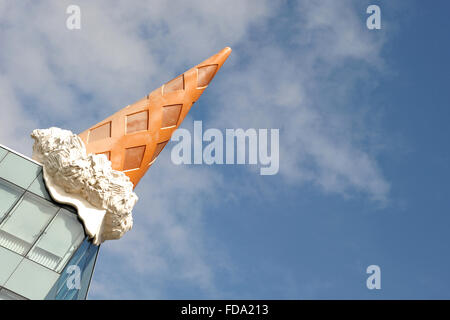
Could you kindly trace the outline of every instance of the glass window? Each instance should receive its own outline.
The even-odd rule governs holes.
[[[10,181],[26,189],[33,181],[40,172],[42,167],[35,163],[10,152],[5,157],[0,163],[0,176],[6,180]]]
[[[30,191],[50,201],[52,201],[52,199],[47,190],[43,179],[43,173],[41,172],[28,189]]]
[[[84,230],[76,215],[62,208],[33,248],[28,255],[28,258],[53,270],[60,272],[64,267],[67,262],[84,239]]]
[[[7,282],[4,287],[26,298],[35,300],[44,299],[49,291],[58,279],[59,274],[25,258],[20,264]]]
[[[55,215],[59,208],[47,201],[37,196],[27,192],[0,226],[0,245],[18,253],[23,255],[25,254],[47,226],[50,221]]]
[[[0,147],[0,162],[8,152],[6,149]]]
[[[8,279],[19,264],[23,257],[11,251],[4,248],[0,247],[0,259],[1,263],[0,272],[0,286],[4,284]]]
[[[62,272],[60,277],[46,297],[46,299],[53,300],[81,300],[86,299],[87,293],[91,279],[93,273],[97,255],[100,247],[93,244],[86,236],[85,239],[66,265]],[[75,289],[70,289],[67,285],[67,281],[73,274],[73,270],[68,269],[72,266],[78,266],[81,271],[81,286],[79,290]]]
[[[12,292],[8,290],[3,288],[2,290],[0,287],[0,300],[26,300],[25,298]]]
[[[6,215],[20,197],[23,194],[24,190],[0,178],[0,223]]]
[[[82,274],[81,283],[81,287],[78,299],[86,299],[87,297],[88,291],[93,273],[97,257],[98,251],[98,246],[96,249],[96,245],[92,245],[90,249],[89,256],[88,255],[85,263],[86,263],[85,267]]]

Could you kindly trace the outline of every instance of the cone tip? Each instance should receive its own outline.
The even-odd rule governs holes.
[[[227,46],[227,48],[226,46],[223,50],[222,48],[222,53],[226,55],[228,58],[229,54],[233,51],[232,50],[231,48]]]
[[[228,58],[232,50],[230,47],[226,47],[222,49],[218,54],[218,56],[220,56],[223,60],[224,61]]]

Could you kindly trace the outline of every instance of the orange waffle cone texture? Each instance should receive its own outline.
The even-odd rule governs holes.
[[[104,154],[108,157],[112,164],[112,168],[124,172],[131,180],[135,187],[170,139],[172,134],[179,126],[189,111],[191,107],[199,98],[217,72],[231,53],[231,49],[228,47],[152,92],[144,98],[128,106],[83,132],[79,135],[86,145],[87,153]]]

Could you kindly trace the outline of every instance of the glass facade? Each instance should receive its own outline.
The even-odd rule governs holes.
[[[52,200],[47,191],[42,176],[42,166],[27,158],[0,146],[0,300],[7,299],[85,299],[87,294],[94,268],[99,246],[93,245],[86,235],[74,208],[56,203]]]

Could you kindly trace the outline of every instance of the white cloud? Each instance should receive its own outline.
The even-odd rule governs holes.
[[[3,115],[0,119],[0,142],[8,147],[15,146],[16,150],[23,153],[27,153],[27,146],[31,146],[29,134],[30,134],[29,128],[35,127],[37,124],[25,111],[19,102],[13,89],[12,89],[8,79],[0,75],[0,95],[1,99],[0,106]]]
[[[223,178],[201,167],[192,167],[174,166],[170,164],[169,153],[163,153],[154,166],[151,179],[144,179],[136,190],[140,197],[138,204],[135,208],[133,229],[122,240],[108,242],[103,245],[100,254],[108,257],[102,262],[102,255],[96,272],[101,274],[97,285],[100,289],[105,286],[104,282],[111,282],[116,286],[131,287],[139,287],[142,283],[142,278],[146,279],[145,285],[151,293],[151,297],[164,297],[167,283],[180,282],[198,287],[212,296],[217,294],[214,284],[214,275],[217,265],[213,268],[212,257],[206,236],[203,231],[205,227],[202,222],[202,214],[205,204],[218,201],[216,190],[223,185]],[[102,268],[109,264],[111,259],[117,266],[118,272],[113,272],[107,267],[103,273]],[[115,291],[108,295],[113,298],[123,298],[123,292]],[[102,291],[96,292],[95,287],[90,297],[94,298],[103,297]],[[148,292],[140,296],[135,291],[131,297],[148,298]],[[128,260],[123,262],[124,256]]]
[[[22,99],[22,103],[28,102],[37,115],[42,112],[39,119],[43,124],[58,122],[77,130],[83,130],[95,121],[140,98],[167,81],[226,46],[242,38],[248,25],[264,16],[267,11],[265,2],[219,1],[149,1],[121,2],[101,1],[79,1],[82,18],[81,30],[70,31],[65,27],[66,7],[72,2],[64,1],[41,4],[29,1],[17,3],[3,3],[0,13],[2,24],[0,35],[2,42],[0,57],[3,74]]]
[[[370,126],[371,118],[364,106],[355,104],[351,99],[356,87],[365,93],[374,84],[372,74],[384,70],[380,53],[384,39],[365,34],[363,19],[359,19],[351,6],[343,6],[332,1],[305,1],[298,6],[299,20],[296,30],[288,36],[293,45],[289,48],[258,42],[244,56],[249,62],[244,68],[228,71],[227,79],[222,82],[221,102],[227,108],[220,108],[220,113],[215,119],[214,125],[232,127],[280,128],[280,172],[290,183],[312,182],[327,192],[335,192],[345,195],[350,195],[355,192],[363,192],[384,205],[388,199],[389,184],[382,175],[373,154],[368,152],[368,143],[373,133],[367,131],[378,129]]]

